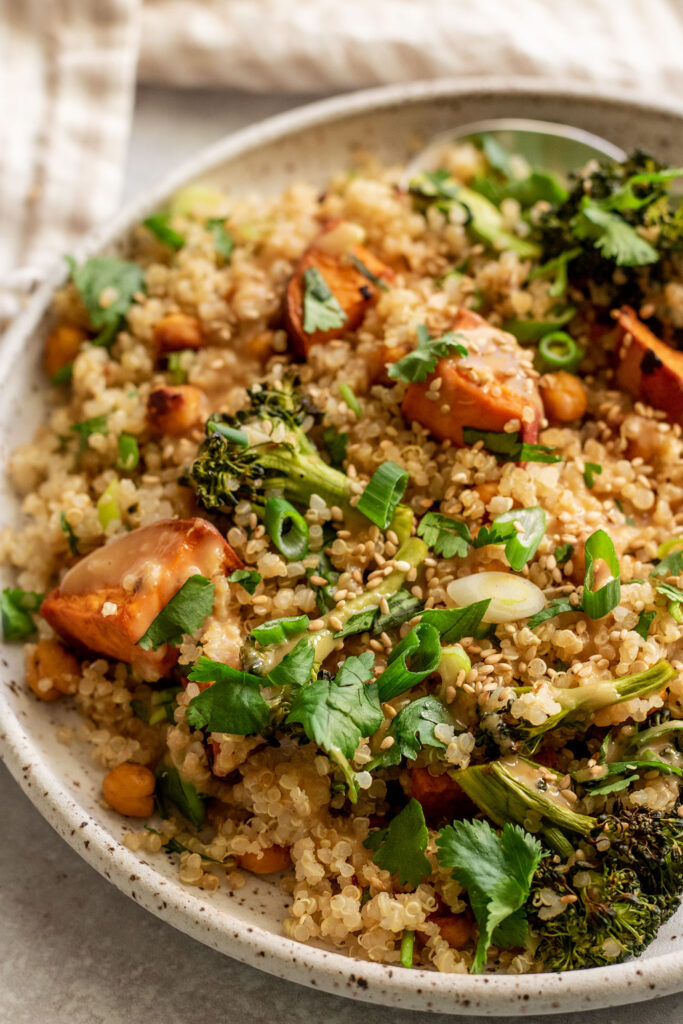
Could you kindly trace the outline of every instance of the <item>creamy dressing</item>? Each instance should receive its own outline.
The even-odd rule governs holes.
[[[515,779],[528,788],[542,793],[543,797],[553,802],[566,811],[567,803],[563,797],[558,785],[559,777],[548,769],[539,768],[523,758],[515,756],[501,757],[499,763],[513,775]],[[538,786],[540,781],[543,786]]]

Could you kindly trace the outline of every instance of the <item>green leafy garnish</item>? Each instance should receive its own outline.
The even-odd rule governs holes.
[[[50,378],[51,385],[60,386],[70,382],[73,376],[73,360],[60,367]]]
[[[375,286],[384,291],[390,290],[387,284],[383,279],[371,272],[361,260],[352,253],[350,253],[349,256],[350,260],[359,272],[369,280]]]
[[[234,570],[228,578],[228,582],[233,583],[239,583],[249,594],[253,595],[262,578],[261,574],[255,570],[244,569]]]
[[[227,230],[225,226],[225,218],[209,218],[206,222],[206,228],[212,237],[216,252],[228,263],[236,246],[233,238]]]
[[[655,248],[618,214],[604,208],[604,204],[594,201],[586,195],[582,202],[580,211],[572,221],[572,230],[577,239],[588,240],[607,258],[613,259],[618,266],[642,266],[659,261],[659,254]]]
[[[319,271],[314,267],[310,267],[304,274],[304,309],[303,330],[310,334],[319,331],[327,331],[339,328],[346,322],[347,316]]]
[[[71,277],[81,296],[93,328],[102,332],[91,344],[108,344],[113,340],[137,293],[144,291],[144,272],[138,264],[109,257],[90,257],[79,268],[73,258],[66,256],[71,272]]]
[[[603,471],[603,467],[599,464],[587,461],[584,464],[583,476],[585,484],[588,489],[592,489],[594,485],[594,479],[595,475],[601,475]]]
[[[351,616],[344,624],[341,629],[334,634],[334,639],[342,639],[347,636],[360,634],[368,631],[377,636],[400,625],[411,618],[421,610],[423,606],[421,601],[405,590],[400,590],[387,599],[388,612],[383,613],[378,606],[371,606]]]
[[[138,443],[135,437],[125,433],[119,434],[118,443],[119,457],[115,466],[120,470],[126,472],[132,472],[138,467],[140,455]]]
[[[649,634],[650,627],[656,615],[656,611],[652,610],[648,612],[641,611],[636,625],[633,630],[640,635],[642,639],[646,640]]]
[[[167,371],[169,374],[171,382],[174,386],[179,386],[187,383],[189,375],[187,369],[183,368],[182,361],[183,355],[187,350],[179,350],[168,354],[167,361]]]
[[[556,546],[554,550],[554,556],[558,566],[564,565],[568,561],[571,559],[574,551],[574,545],[570,543],[565,543]]]
[[[453,877],[465,887],[479,928],[479,937],[471,972],[480,973],[484,968],[488,949],[492,943],[505,947],[523,945],[528,931],[528,924],[524,908],[528,898],[533,877],[543,854],[539,841],[517,825],[506,823],[499,836],[485,820],[457,821],[441,830],[437,838],[437,857],[441,866],[453,868]]]
[[[683,573],[683,551],[673,551],[658,562],[651,571],[651,575],[655,577],[661,577],[670,576],[677,577]]]
[[[444,558],[463,557],[467,555],[471,541],[471,535],[467,524],[436,512],[430,512],[422,517],[417,527],[417,533],[434,552]]]
[[[172,804],[197,829],[201,829],[204,823],[205,813],[205,805],[203,797],[197,790],[194,784],[184,779],[177,768],[173,764],[162,761],[156,769],[156,794],[163,817],[168,817],[168,804]]]
[[[62,511],[60,515],[60,522],[62,530],[66,536],[70,551],[74,555],[79,555],[78,539],[71,525],[68,521],[64,512]]]
[[[519,572],[533,556],[545,534],[546,514],[542,508],[536,506],[522,509],[512,509],[495,518],[489,527],[482,526],[474,540],[474,546],[478,548],[490,544],[504,543],[506,556],[513,570]]]
[[[105,436],[109,433],[107,424],[108,418],[108,414],[103,414],[74,424],[69,429],[77,435],[79,439],[79,454],[84,453],[88,447],[88,438],[93,435],[100,434]]]
[[[273,644],[280,644],[305,632],[308,628],[310,620],[306,614],[296,616],[286,617],[264,622],[252,628],[251,637],[262,646],[267,646]]]
[[[516,434],[510,434],[503,432],[483,431],[475,428],[463,427],[463,438],[466,444],[473,445],[481,441],[485,449],[499,457],[503,461],[553,463],[563,461],[561,456],[553,454],[554,448],[539,444],[531,444],[521,441]]]
[[[259,734],[268,722],[270,710],[260,691],[265,681],[259,677],[212,660],[203,656],[193,666],[188,676],[189,681],[201,683],[213,683],[189,701],[186,715],[188,724],[195,729],[206,729],[211,732],[228,733],[246,736]]]
[[[348,439],[348,433],[339,431],[334,426],[327,426],[323,432],[323,442],[328,453],[331,465],[337,468],[341,468],[346,458]]]
[[[425,324],[420,324],[417,328],[417,346],[412,351],[392,365],[388,371],[388,376],[393,379],[408,382],[424,382],[428,374],[432,373],[435,369],[439,359],[449,355],[467,356],[467,349],[457,338],[465,339],[464,335],[455,334],[451,330],[439,337],[432,338]]]
[[[401,812],[393,818],[388,827],[371,832],[364,842],[365,847],[374,851],[373,862],[396,877],[400,884],[415,889],[432,871],[431,865],[425,854],[429,838],[422,807],[416,799],[411,798]]]
[[[528,621],[528,628],[533,629],[543,622],[569,611],[581,611],[581,607],[571,603],[568,597],[561,597],[550,601],[546,608],[542,609],[534,615]]]
[[[414,700],[401,710],[391,722],[387,735],[394,740],[393,744],[379,753],[366,768],[371,771],[377,767],[386,768],[400,764],[403,757],[413,761],[424,747],[431,747],[444,750],[447,744],[436,738],[434,731],[438,724],[452,725],[451,715],[441,701],[431,695],[427,695]]]
[[[621,593],[620,566],[612,541],[604,530],[597,530],[585,541],[585,564],[584,591],[582,609],[593,619],[600,619],[619,604]],[[612,578],[596,591],[593,590],[594,580],[594,564],[599,559],[603,560],[609,568]]]
[[[172,214],[168,213],[158,213],[143,220],[144,226],[163,244],[176,251],[182,249],[186,242],[186,238],[171,227]]]
[[[339,384],[339,393],[346,405],[354,414],[357,419],[361,419],[363,414],[360,404],[352,388],[346,383]]]
[[[182,586],[156,617],[137,643],[144,650],[157,650],[164,642],[178,647],[182,642],[184,634],[191,635],[200,628],[206,618],[212,612],[215,587],[213,583],[202,575],[197,574],[188,578]]]
[[[381,702],[389,701],[417,685],[438,668],[441,658],[440,633],[434,626],[424,621],[424,617],[393,649],[387,658],[387,666],[376,681]]]
[[[4,641],[22,641],[33,635],[36,631],[36,626],[31,613],[39,611],[44,595],[36,592],[25,591],[19,588],[4,588],[0,597],[0,618]]]
[[[386,530],[390,525],[394,512],[406,489],[409,479],[408,473],[391,460],[387,460],[380,465],[366,486],[356,506],[357,510],[363,514],[381,529]]]
[[[430,609],[424,612],[420,622],[433,626],[440,634],[441,642],[448,645],[456,643],[467,637],[476,637],[484,615],[490,603],[490,598],[466,606],[450,609]]]

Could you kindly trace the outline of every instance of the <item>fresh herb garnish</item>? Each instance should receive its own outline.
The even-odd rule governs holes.
[[[171,382],[175,386],[179,386],[187,383],[189,375],[187,370],[183,367],[182,362],[183,355],[187,350],[179,350],[168,354],[167,361],[167,369]]]
[[[380,750],[377,756],[366,767],[371,771],[378,767],[386,768],[400,764],[403,758],[415,760],[422,749],[429,747],[445,750],[446,744],[435,736],[435,727],[440,724],[452,726],[452,717],[441,701],[431,695],[427,695],[414,700],[401,710],[391,722],[387,735],[395,741],[390,747]]]
[[[119,435],[118,444],[119,456],[116,465],[117,469],[126,472],[132,472],[138,467],[140,455],[138,443],[135,437],[129,434],[123,433]]]
[[[394,512],[406,489],[409,479],[408,473],[391,460],[387,460],[380,465],[371,478],[358,501],[356,508],[382,530],[386,530],[390,525]]]
[[[334,426],[327,426],[323,432],[323,442],[328,453],[331,465],[337,468],[341,468],[346,458],[348,439],[348,433],[339,431]]]
[[[439,359],[449,355],[458,355],[463,357],[467,355],[467,349],[458,339],[466,340],[464,335],[455,334],[451,331],[433,339],[424,323],[417,326],[417,346],[408,354],[389,367],[388,375],[391,379],[408,382],[424,382],[428,374],[432,373],[435,369]]]
[[[334,636],[335,639],[341,639],[347,636],[359,634],[368,631],[377,636],[406,622],[421,610],[423,606],[421,601],[406,590],[400,590],[387,599],[388,612],[383,613],[378,606],[371,606],[352,616]]]
[[[264,510],[264,523],[266,531],[276,548],[286,559],[290,561],[302,558],[307,554],[309,545],[309,527],[304,517],[286,499],[279,497],[272,497],[267,499]]]
[[[158,213],[143,220],[144,226],[163,244],[176,251],[182,249],[186,242],[186,238],[171,227],[172,214],[168,213]]]
[[[613,259],[617,266],[642,266],[659,261],[659,253],[656,249],[617,213],[606,209],[604,202],[597,202],[584,195],[579,213],[573,218],[571,225],[575,238],[588,241],[607,258]]]
[[[417,528],[417,533],[434,552],[444,558],[463,557],[467,555],[471,541],[471,535],[467,524],[436,512],[429,512],[420,519]]]
[[[456,643],[467,637],[476,637],[484,615],[490,603],[490,598],[463,607],[448,609],[430,609],[424,612],[421,617],[421,622],[432,626],[439,632],[442,643],[449,645]]]
[[[387,666],[376,681],[381,702],[386,702],[402,694],[417,685],[438,668],[441,658],[440,634],[437,628],[425,621],[421,620],[392,650],[387,659]]]
[[[429,838],[422,807],[416,799],[411,798],[401,812],[392,819],[388,827],[372,831],[364,842],[364,846],[373,851],[373,862],[396,877],[400,884],[416,888],[424,878],[428,877],[432,871],[431,865],[425,854]]]
[[[474,539],[474,547],[478,548],[490,544],[504,543],[506,556],[513,570],[519,572],[527,562],[532,558],[545,534],[546,514],[542,508],[537,506],[521,509],[512,509],[495,518],[489,527],[483,525]]]
[[[371,282],[375,286],[384,291],[388,291],[389,288],[386,282],[380,277],[371,272],[363,262],[356,256],[352,253],[349,253],[350,260],[357,270]]]
[[[594,479],[595,475],[601,475],[603,471],[603,467],[599,464],[587,461],[584,464],[583,476],[585,484],[588,489],[592,489],[595,481]]]
[[[253,595],[258,585],[261,581],[262,577],[260,573],[254,570],[244,569],[234,570],[228,578],[228,582],[233,583],[239,583],[249,594]]]
[[[60,386],[70,382],[73,376],[73,369],[74,365],[73,360],[60,367],[50,378],[51,385]]]
[[[573,605],[568,597],[561,597],[552,600],[546,607],[535,614],[528,621],[528,628],[533,629],[545,621],[555,617],[566,612],[572,611],[576,612],[582,610],[579,605]]]
[[[354,414],[357,419],[361,419],[363,414],[362,409],[355,394],[350,386],[346,383],[339,384],[339,394],[347,406]]]
[[[227,230],[225,226],[225,218],[209,218],[206,222],[206,228],[212,237],[216,252],[228,263],[236,246],[233,238]]]
[[[305,632],[308,628],[310,620],[306,614],[296,616],[285,617],[261,623],[252,629],[251,637],[262,646],[267,646],[273,644],[280,644]]]
[[[71,525],[68,521],[64,512],[62,511],[60,515],[60,523],[62,530],[66,537],[72,555],[79,555],[78,539]]]
[[[319,331],[327,331],[339,328],[346,322],[347,316],[317,268],[311,267],[304,273],[303,330],[309,334]]]
[[[554,454],[554,448],[539,444],[531,444],[521,441],[516,434],[510,434],[503,432],[484,431],[469,427],[463,427],[463,438],[466,444],[473,445],[481,441],[485,449],[499,457],[503,461],[526,462],[555,463],[562,461],[562,457]]]
[[[673,551],[664,557],[655,565],[651,571],[651,576],[658,577],[664,577],[668,576],[677,577],[683,573],[683,551]]]
[[[192,782],[184,779],[175,765],[162,761],[156,768],[156,794],[163,817],[168,817],[168,804],[172,804],[197,830],[203,827],[205,815],[205,806],[204,799]]]
[[[620,566],[612,541],[604,530],[597,530],[585,541],[585,565],[584,590],[582,608],[591,619],[600,619],[619,604],[621,593]],[[594,590],[594,567],[597,560],[605,561],[612,577],[599,590]]]
[[[528,898],[533,877],[543,854],[542,848],[538,840],[518,826],[506,822],[499,836],[485,820],[457,821],[441,830],[437,838],[437,857],[441,866],[453,868],[453,877],[465,888],[479,928],[479,936],[471,973],[480,973],[484,968],[488,949],[492,943],[505,947],[524,945],[528,929],[528,924],[524,908]]]
[[[259,734],[268,722],[270,710],[261,693],[264,679],[202,656],[193,666],[187,678],[192,682],[212,684],[189,701],[186,714],[187,724],[196,729],[206,729],[210,732],[229,733],[246,736]]]
[[[156,617],[137,643],[144,650],[157,650],[164,642],[178,647],[182,642],[184,635],[191,635],[198,630],[212,610],[215,586],[205,577],[197,573],[187,580]]]
[[[108,414],[104,414],[73,424],[69,429],[79,436],[79,454],[84,453],[88,447],[88,437],[98,434],[106,436],[108,433]]]
[[[109,257],[90,257],[79,268],[74,259],[67,256],[72,278],[81,296],[93,328],[101,332],[91,343],[95,345],[109,345],[114,339],[137,293],[144,291],[144,272],[138,264]]]
[[[574,552],[574,545],[570,543],[565,543],[556,546],[554,550],[554,556],[558,566],[566,564],[571,558]]]
[[[26,591],[19,588],[4,588],[0,597],[0,620],[2,627],[3,638],[7,641],[22,641],[33,635],[36,631],[36,626],[31,613],[39,611],[44,595],[36,592]]]
[[[643,610],[640,614],[636,625],[633,630],[638,633],[644,641],[646,640],[649,634],[650,627],[656,615],[656,611],[652,610],[647,612]]]

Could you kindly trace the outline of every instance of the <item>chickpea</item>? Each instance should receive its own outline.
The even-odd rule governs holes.
[[[256,874],[271,874],[285,869],[291,865],[291,858],[288,849],[276,844],[258,853],[246,853],[238,857],[239,867]]]
[[[584,383],[575,375],[562,370],[546,375],[540,380],[539,385],[546,415],[551,422],[558,423],[567,423],[580,418],[585,414],[587,406],[587,397]]]
[[[39,699],[50,702],[64,695],[75,693],[81,673],[78,660],[58,641],[50,639],[39,641],[27,655],[26,666],[26,678],[29,687]]]
[[[273,331],[269,330],[264,330],[253,335],[246,343],[246,350],[249,356],[264,365],[273,353],[273,343],[275,335]]]
[[[147,766],[127,762],[119,765],[107,773],[103,780],[102,791],[105,800],[110,807],[123,815],[133,817],[148,817],[153,813],[154,805],[155,775]]]
[[[47,376],[52,377],[61,369],[74,360],[80,351],[82,345],[88,336],[86,331],[79,327],[63,324],[55,329],[46,339],[43,357],[43,366]]]
[[[204,421],[206,414],[206,398],[203,391],[192,385],[158,387],[150,393],[147,405],[147,416],[150,429],[153,433],[178,437],[185,435]]]
[[[471,488],[478,493],[480,499],[485,506],[498,494],[498,482],[487,482]]]
[[[198,349],[202,347],[203,340],[201,323],[196,317],[180,312],[166,314],[156,324],[153,331],[154,340],[159,355],[186,349]]]
[[[452,948],[459,949],[463,948],[472,937],[473,921],[470,911],[466,911],[461,914],[439,914],[430,916],[430,920],[438,925],[442,937]]]

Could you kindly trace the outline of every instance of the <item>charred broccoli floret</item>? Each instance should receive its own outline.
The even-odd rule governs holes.
[[[643,891],[649,894],[665,896],[668,909],[667,917],[675,911],[683,885],[683,819],[675,812],[663,813],[657,810],[642,808],[623,808],[617,816],[609,816],[601,824],[603,834],[610,838],[608,858],[611,862],[632,870],[638,875]]]
[[[317,494],[330,505],[338,505],[348,512],[353,491],[351,481],[343,472],[328,465],[306,433],[322,417],[319,411],[303,394],[292,379],[285,378],[277,389],[257,384],[248,391],[250,407],[233,415],[213,413],[206,422],[206,440],[201,444],[196,457],[181,482],[193,488],[200,504],[209,511],[226,511],[245,499],[258,508],[263,506],[269,494],[278,494],[295,503],[308,506],[311,495]]]

